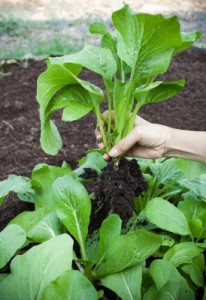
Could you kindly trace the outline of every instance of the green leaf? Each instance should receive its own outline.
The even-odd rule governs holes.
[[[175,162],[176,166],[184,173],[184,177],[188,179],[195,179],[193,178],[200,176],[198,175],[205,174],[206,172],[206,164],[201,163],[189,160],[177,158],[176,157]]]
[[[14,192],[18,194],[21,199],[21,195],[32,191],[31,188],[31,182],[29,178],[23,176],[13,175],[9,175],[7,179],[0,182],[0,204],[2,203],[4,199],[10,192]]]
[[[60,222],[55,212],[52,212],[48,214],[37,224],[27,233],[28,238],[36,242],[37,242],[41,243],[50,239],[56,236],[61,234],[61,227]]]
[[[110,50],[109,49],[101,48],[89,45],[86,45],[81,51],[77,53],[56,58],[49,58],[50,65],[51,64],[62,64],[72,63],[79,64],[88,69],[110,80],[111,80],[115,73],[117,68],[115,60]]]
[[[163,100],[166,100],[174,96],[180,92],[183,88],[185,84],[185,80],[179,80],[177,81],[165,82],[161,81],[157,82],[152,82],[151,84],[143,85],[136,89],[135,93],[135,97],[137,98],[139,107],[140,106],[147,105],[147,104],[155,102],[159,102]]]
[[[30,231],[34,226],[40,222],[41,222],[42,219],[46,217],[46,216],[49,212],[47,208],[40,208],[40,209],[33,211],[25,211],[16,216],[14,219],[13,218],[9,224],[13,224],[21,226],[25,231],[26,233]]]
[[[14,255],[18,249],[20,249],[24,244],[26,240],[26,235],[24,229],[17,225],[8,225],[4,230],[0,232],[0,269],[5,266]]]
[[[158,294],[156,299],[162,299],[160,300],[167,299],[186,299],[195,299],[192,291],[189,287],[185,279],[182,277],[173,264],[167,261],[163,260],[154,260],[151,264],[149,268],[150,275],[151,275],[153,279],[158,290]]]
[[[98,259],[98,264],[104,259],[106,252],[112,245],[115,240],[120,236],[121,232],[121,228],[122,222],[119,216],[114,214],[112,214],[106,218],[102,223],[100,228],[99,237]]]
[[[35,207],[37,208],[46,207],[52,210],[53,208],[53,204],[51,200],[51,187],[53,183],[56,179],[65,175],[68,175],[75,176],[72,171],[70,167],[67,163],[63,162],[62,166],[60,167],[55,166],[51,166],[47,164],[39,164],[33,169],[31,177],[32,179],[32,186],[36,191]]]
[[[105,277],[101,279],[101,284],[111,290],[115,292],[121,299],[126,300],[140,300],[141,298],[141,293],[142,271],[142,264],[138,264],[134,266],[126,269],[121,272],[110,275]]]
[[[92,284],[83,274],[78,271],[72,270],[68,270],[70,271],[66,271],[54,281],[47,285],[42,295],[42,299],[47,300],[63,300],[61,299],[68,300],[96,300],[98,299],[97,292]]]
[[[182,44],[182,40],[180,32],[180,26],[177,17],[165,18],[161,15],[152,15],[140,13],[135,14],[128,6],[124,6],[122,9],[113,13],[112,17],[115,28],[118,30],[117,41],[117,49],[119,57],[129,65],[134,71],[136,80],[142,84],[147,83],[155,78],[159,74],[164,73],[168,68],[174,49]],[[165,38],[168,32],[170,32],[170,38]]]
[[[163,198],[155,198],[148,202],[148,203],[145,209],[145,213],[150,222],[154,224],[158,227],[164,230],[182,235],[190,235],[191,233],[187,220],[182,212],[176,207],[172,204],[167,201],[162,199]]]
[[[37,97],[40,107],[41,135],[41,145],[44,151],[52,155],[57,154],[62,145],[61,138],[57,128],[51,118],[53,112],[60,109],[64,109],[62,118],[66,121],[74,120],[88,113],[95,105],[99,105],[103,100],[103,92],[99,88],[92,84],[76,77],[76,75],[72,73],[73,67],[69,71],[66,66],[56,65],[51,65],[45,72],[40,75],[37,82]],[[59,84],[55,83],[53,79],[59,76]],[[79,108],[77,111],[77,103]]]
[[[162,184],[167,185],[172,181],[177,181],[177,180],[182,178],[183,176],[183,172],[176,167],[175,164],[175,158],[172,158],[168,159],[163,162],[156,160],[155,163],[149,165],[150,168],[153,174],[155,174],[156,179],[158,182]]]
[[[171,248],[165,253],[164,258],[165,259],[169,261],[177,267],[183,264],[187,263],[191,263],[193,258],[194,258],[200,255],[200,254],[203,250],[198,247],[192,242],[184,242],[175,245]]]
[[[192,281],[199,287],[204,287],[204,275],[205,261],[204,254],[201,253],[200,255],[194,258],[193,259],[191,264],[187,264],[182,266],[182,270],[187,274],[189,274]]]
[[[181,32],[182,42],[182,44],[178,47],[175,49],[175,53],[182,51],[187,49],[194,44],[194,42],[198,40],[201,36],[201,33],[199,32]]]
[[[183,212],[189,223],[190,228],[193,236],[198,238],[203,237],[201,238],[206,238],[206,221],[205,223],[206,217],[206,203],[202,201],[197,201],[194,199],[190,197],[186,197],[184,200],[179,202],[178,204],[178,208]]]
[[[67,270],[71,270],[72,259],[73,257],[73,241],[70,236],[63,234],[39,245],[35,246],[24,254],[18,256],[11,261],[11,274],[2,281],[0,287],[0,299],[3,300],[7,299],[12,300],[38,300],[42,299],[42,295],[44,288]]]
[[[100,23],[94,22],[96,23],[92,23],[89,28],[90,33],[95,34],[99,34],[103,35],[107,33],[108,31],[107,27],[104,23]]]
[[[38,77],[37,84],[37,100],[43,113],[45,112],[50,100],[54,96],[56,92],[65,86],[69,84],[76,84],[77,82],[75,75],[71,72],[65,67],[61,65],[52,65]]]
[[[181,186],[186,188],[191,191],[193,191],[196,195],[200,197],[206,202],[206,174],[203,174],[195,178],[190,180],[184,179],[180,180],[179,182]]]
[[[101,171],[107,164],[103,158],[101,152],[98,150],[92,150],[88,151],[86,156],[79,160],[78,167],[78,168],[74,170],[74,173],[78,176],[79,176],[84,173],[84,169],[91,168],[89,169],[95,170],[99,175],[101,172]]]
[[[116,239],[111,247],[106,252],[104,259],[97,269],[97,277],[103,277],[114,273],[119,272],[140,262],[144,260],[149,257],[156,252],[162,243],[162,239],[161,236],[148,232],[144,230],[139,230],[132,232],[125,235],[121,235]],[[127,249],[127,251],[122,251],[122,249]]]
[[[83,250],[86,237],[87,237],[89,221],[91,210],[91,204],[89,196],[84,186],[79,182],[75,179],[70,176],[66,175],[57,179],[52,186],[52,190],[51,192],[54,203],[57,210],[57,214],[60,220],[71,234],[75,237],[82,249]]]

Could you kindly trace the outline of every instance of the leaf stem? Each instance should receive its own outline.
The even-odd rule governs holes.
[[[106,138],[105,132],[103,126],[103,124],[101,116],[101,113],[98,105],[97,107],[95,104],[94,110],[95,108],[95,112],[97,119],[97,121],[100,131],[103,141],[106,151],[108,152],[109,150]]]

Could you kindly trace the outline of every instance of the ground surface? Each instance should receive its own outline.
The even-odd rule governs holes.
[[[94,131],[96,123],[94,116],[90,114],[81,120],[70,123],[63,123],[60,119],[60,115],[55,115],[55,119],[62,136],[64,144],[63,148],[56,157],[52,157],[45,154],[41,149],[39,143],[39,136],[40,132],[39,125],[38,106],[36,102],[36,80],[39,74],[45,69],[45,65],[44,61],[36,61],[30,60],[27,67],[20,64],[10,64],[4,66],[4,71],[7,75],[0,78],[0,145],[0,180],[5,180],[10,173],[29,176],[33,168],[36,164],[45,162],[51,164],[59,165],[65,160],[74,168],[77,164],[78,159],[82,157],[87,149],[96,147],[96,143],[94,135]],[[195,48],[179,55],[173,61],[170,70],[166,77],[172,79],[186,78],[187,83],[182,93],[172,99],[162,103],[151,104],[141,110],[141,116],[150,121],[160,123],[182,129],[199,130],[206,130],[206,80],[205,76],[206,64],[206,55],[204,51]],[[9,220],[12,217],[23,209],[29,208],[24,204],[19,204],[15,197],[11,196],[0,208],[0,227],[4,226]],[[88,72],[84,72],[84,78],[93,82],[98,86],[102,87],[102,83],[98,77],[92,75]]]

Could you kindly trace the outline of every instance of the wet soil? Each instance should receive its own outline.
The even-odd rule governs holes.
[[[97,147],[94,135],[94,131],[96,124],[95,115],[89,114],[81,120],[70,123],[62,123],[60,114],[55,114],[54,119],[60,131],[63,141],[63,147],[57,156],[53,157],[45,154],[41,149],[39,143],[40,128],[39,124],[38,107],[36,100],[36,80],[38,76],[45,68],[45,62],[30,60],[27,66],[20,64],[7,64],[3,66],[5,76],[0,76],[0,180],[6,179],[9,174],[18,174],[26,176],[30,176],[32,170],[37,163],[47,163],[53,165],[61,165],[62,161],[67,161],[73,169],[75,168],[79,159],[84,155],[86,150]],[[199,130],[206,131],[206,79],[205,75],[206,65],[206,56],[205,52],[197,48],[193,49],[181,54],[174,58],[170,69],[165,78],[174,80],[185,78],[187,83],[183,91],[177,96],[163,103],[157,103],[149,105],[141,110],[140,115],[150,121],[167,125],[182,129]],[[20,203],[12,193],[0,207],[0,230],[16,215],[23,210],[33,209],[30,205],[24,203]],[[100,87],[103,88],[102,83],[99,77],[87,71],[84,71],[83,77]]]
[[[138,164],[136,160],[129,160],[122,158],[116,166],[112,161],[108,163],[107,167],[103,169],[102,174],[90,183],[87,187],[89,191],[95,193],[95,201],[93,201],[92,210],[92,216],[90,224],[90,230],[91,232],[100,227],[102,221],[107,217],[109,213],[115,213],[119,215],[122,221],[123,225],[126,225],[130,218],[132,217],[134,209],[134,197],[139,195],[148,188],[148,186],[142,175],[141,171]]]

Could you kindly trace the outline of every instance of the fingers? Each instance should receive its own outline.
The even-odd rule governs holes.
[[[125,153],[137,143],[141,138],[138,133],[136,126],[126,137],[121,140],[109,151],[108,155],[111,157],[116,157],[121,155]]]

